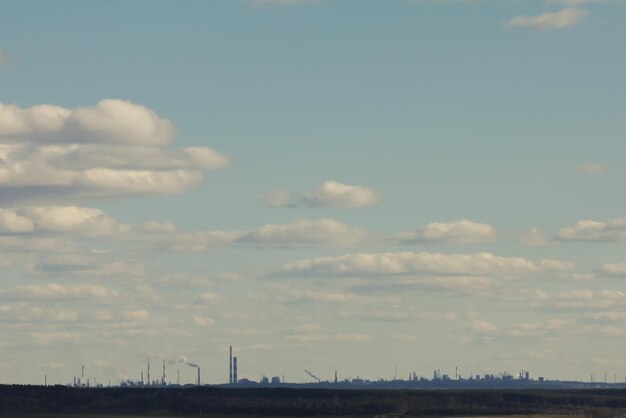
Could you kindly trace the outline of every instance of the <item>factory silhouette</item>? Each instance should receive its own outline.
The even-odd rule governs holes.
[[[431,378],[419,376],[413,371],[409,373],[407,379],[399,378],[371,380],[358,377],[349,379],[340,379],[337,370],[334,371],[334,379],[322,380],[306,368],[302,371],[312,379],[308,382],[286,382],[284,378],[277,376],[270,377],[262,376],[259,381],[238,378],[238,357],[233,355],[233,347],[229,346],[229,366],[228,383],[203,384],[199,365],[190,362],[184,357],[171,361],[162,360],[162,374],[156,378],[152,375],[150,358],[147,359],[146,374],[142,370],[139,381],[125,378],[119,384],[105,383],[85,378],[85,366],[81,366],[81,377],[73,377],[73,382],[66,386],[77,388],[131,387],[136,388],[146,387],[157,388],[197,386],[207,386],[240,388],[259,387],[350,389],[479,389],[541,388],[556,389],[569,388],[573,389],[606,388],[626,388],[626,375],[623,382],[617,382],[617,374],[613,374],[613,382],[608,382],[606,372],[603,380],[599,381],[594,373],[589,374],[589,381],[548,380],[543,377],[532,377],[529,371],[521,371],[515,375],[505,373],[461,376],[456,366],[454,377],[435,369]],[[180,383],[180,370],[178,368],[176,382],[167,381],[167,363],[172,364],[182,364],[197,369],[197,376],[194,383]],[[46,376],[43,384],[48,385]]]

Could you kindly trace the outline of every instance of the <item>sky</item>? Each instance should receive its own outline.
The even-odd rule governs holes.
[[[626,195],[622,192],[626,169],[626,2],[619,0],[375,0],[60,1],[0,0],[0,356],[0,383],[70,383],[84,364],[86,377],[101,384],[139,378],[148,360],[167,363],[169,379],[192,384],[197,372],[184,362],[199,364],[204,384],[228,382],[228,346],[238,355],[239,378],[283,377],[290,382],[310,382],[306,368],[321,378],[385,378],[432,375],[432,370],[461,375],[529,371],[532,377],[588,380],[591,373],[624,382],[626,366],[622,348],[626,340]]]

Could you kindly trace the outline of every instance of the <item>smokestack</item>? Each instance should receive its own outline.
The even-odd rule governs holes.
[[[232,384],[233,382],[233,361],[232,350],[232,346],[230,346],[230,354],[229,373],[229,384]]]
[[[237,374],[237,357],[234,357],[233,360],[233,384],[237,384],[238,383]]]
[[[83,381],[84,379],[84,365],[82,365],[81,378]]]
[[[201,380],[200,369],[198,366],[197,371],[197,385],[200,386],[201,384]]]
[[[167,384],[166,377],[166,370],[165,359],[163,362],[163,371],[162,380],[162,384],[165,385]]]
[[[148,356],[147,363],[147,384],[150,385],[151,385],[150,374],[150,359]]]

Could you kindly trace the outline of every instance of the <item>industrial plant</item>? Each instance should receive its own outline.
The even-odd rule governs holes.
[[[228,383],[213,384],[210,386],[225,387],[283,387],[296,388],[300,387],[338,389],[447,389],[538,388],[626,388],[626,375],[623,382],[618,382],[616,373],[612,382],[607,381],[606,373],[603,380],[599,381],[594,373],[590,374],[588,381],[574,381],[550,380],[540,376],[532,377],[529,371],[523,370],[514,375],[505,372],[497,374],[476,374],[460,375],[456,366],[454,376],[442,373],[440,369],[433,370],[431,378],[420,376],[414,371],[409,372],[407,378],[398,378],[396,374],[392,379],[382,379],[372,380],[359,377],[349,378],[340,378],[338,370],[334,370],[334,377],[330,379],[321,379],[311,371],[305,368],[302,375],[304,381],[287,382],[283,377],[275,376],[269,377],[264,375],[257,381],[246,378],[238,379],[238,357],[233,355],[233,347],[229,346]],[[123,379],[119,384],[108,382],[107,384],[85,377],[85,366],[81,365],[81,375],[74,377],[72,382],[67,385],[76,388],[131,387],[138,388],[147,387],[158,388],[192,386],[203,386],[200,366],[182,356],[176,360],[161,360],[161,374],[155,377],[151,369],[151,358],[147,358],[145,371],[141,371],[139,380]],[[182,365],[196,369],[197,375],[194,382],[180,383],[180,368],[177,369],[177,377],[175,381],[168,381],[167,366]],[[44,383],[47,385],[47,375]]]

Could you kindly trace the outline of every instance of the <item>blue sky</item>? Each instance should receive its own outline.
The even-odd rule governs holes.
[[[50,381],[66,383],[86,364],[89,376],[100,381],[138,378],[148,356],[174,361],[182,356],[201,365],[206,383],[225,382],[229,344],[239,352],[241,378],[283,374],[290,381],[307,381],[303,368],[329,378],[337,368],[344,377],[389,378],[395,369],[430,376],[434,368],[463,374],[531,371],[530,375],[582,379],[592,372],[626,375],[620,347],[625,340],[626,202],[622,190],[626,96],[626,3],[620,0],[421,1],[417,0],[223,0],[210,2],[136,1],[0,1],[0,265],[0,350],[8,361],[0,366],[4,382],[37,383],[47,373]],[[194,370],[181,368],[181,378],[194,381]]]

